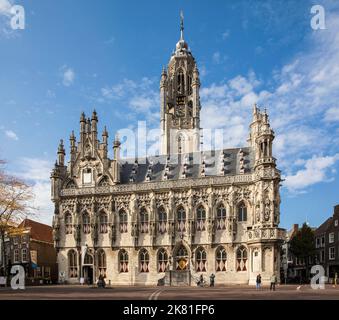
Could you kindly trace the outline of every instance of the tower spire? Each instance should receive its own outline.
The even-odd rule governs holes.
[[[184,15],[182,10],[181,9],[180,16],[180,31],[181,37],[180,35],[180,40],[183,40],[184,38],[183,34],[184,28]]]

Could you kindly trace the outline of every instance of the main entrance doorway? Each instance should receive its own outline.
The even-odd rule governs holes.
[[[83,268],[83,276],[85,283],[89,284],[93,284],[94,274],[93,262],[94,262],[93,256],[87,253],[86,254],[84,259]]]

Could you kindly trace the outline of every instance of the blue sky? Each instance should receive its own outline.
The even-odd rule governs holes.
[[[174,1],[130,1],[36,0],[32,1],[0,0],[0,158],[7,159],[9,171],[22,176],[31,182],[37,195],[36,204],[40,209],[40,220],[50,223],[53,211],[49,198],[49,173],[56,157],[56,149],[60,138],[67,140],[72,129],[78,132],[80,111],[84,111],[88,114],[95,108],[99,114],[100,128],[107,125],[112,140],[116,131],[125,128],[135,129],[138,121],[147,121],[148,128],[157,128],[159,124],[158,88],[162,66],[166,65],[179,37],[179,11],[183,9],[185,17],[185,37],[197,61],[201,76],[202,127],[207,128],[224,128],[224,147],[245,146],[254,101],[268,110],[276,137],[274,151],[285,180],[282,188],[281,225],[288,228],[294,223],[301,223],[307,219],[311,225],[318,225],[331,214],[333,206],[339,202],[339,5],[334,1]],[[9,7],[15,4],[24,5],[26,18],[25,30],[11,30]],[[326,30],[313,30],[310,25],[311,8],[316,3],[325,8]]]

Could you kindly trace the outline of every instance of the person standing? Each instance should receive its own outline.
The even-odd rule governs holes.
[[[277,278],[275,274],[274,273],[271,277],[270,284],[270,292],[271,290],[275,291],[275,287],[277,280]]]
[[[259,290],[260,290],[261,286],[261,276],[259,273],[256,278],[256,289]]]
[[[203,284],[204,281],[203,274],[201,274],[200,277],[198,284],[200,287],[203,287],[204,283]]]
[[[210,276],[210,287],[214,287],[215,275],[212,273]]]

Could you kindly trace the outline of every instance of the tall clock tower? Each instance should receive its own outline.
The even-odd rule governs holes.
[[[200,86],[199,73],[195,60],[184,38],[184,30],[183,15],[181,12],[181,23],[180,28],[181,34],[180,39],[176,45],[176,48],[171,57],[166,71],[165,67],[162,72],[160,84],[161,132],[161,148],[162,154],[171,154],[195,152],[200,150],[200,103],[199,90]]]

